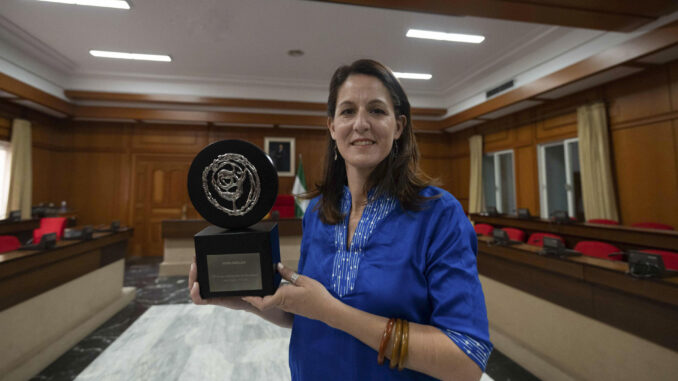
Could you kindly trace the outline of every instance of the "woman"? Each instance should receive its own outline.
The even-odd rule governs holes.
[[[328,102],[328,127],[330,134],[323,182],[316,188],[303,220],[303,234],[298,274],[279,265],[279,273],[292,284],[279,288],[274,295],[263,297],[225,298],[208,302],[238,309],[245,309],[281,326],[292,327],[290,346],[290,367],[293,380],[341,380],[422,379],[479,380],[491,350],[484,299],[477,274],[475,257],[477,246],[475,234],[458,201],[447,192],[429,185],[417,171],[418,152],[411,122],[409,101],[400,84],[389,69],[374,60],[359,60],[348,66],[339,67],[332,77]],[[195,268],[192,264],[189,279],[192,300],[197,304],[208,303],[200,298]],[[390,364],[380,365],[383,355]]]

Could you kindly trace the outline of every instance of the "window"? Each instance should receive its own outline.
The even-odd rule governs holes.
[[[483,166],[482,170],[483,178],[483,189],[485,204],[486,207],[494,206],[501,213],[516,213],[516,205],[514,173],[513,156],[513,151],[509,150],[486,154],[483,157]]]
[[[583,204],[581,194],[581,181],[578,150],[578,138],[552,143],[538,145],[538,155],[539,173],[541,218],[549,218],[550,214],[557,210],[567,211],[569,216],[579,219],[583,219]]]
[[[11,152],[10,149],[10,143],[5,141],[0,141],[0,219],[4,219],[7,214],[7,205],[9,193],[10,179]]]

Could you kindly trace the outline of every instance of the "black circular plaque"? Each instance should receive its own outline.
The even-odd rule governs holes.
[[[188,192],[192,203],[200,215],[212,224],[226,228],[245,228],[258,222],[269,212],[275,201],[278,189],[278,179],[276,170],[267,155],[255,145],[241,140],[223,140],[205,147],[194,159],[188,172]]]

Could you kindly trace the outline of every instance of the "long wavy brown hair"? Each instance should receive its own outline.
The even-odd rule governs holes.
[[[371,173],[365,186],[365,192],[375,187],[374,199],[386,195],[397,198],[404,209],[413,211],[420,210],[422,205],[428,198],[419,194],[422,189],[436,181],[423,173],[418,166],[419,152],[413,130],[409,100],[401,85],[391,70],[376,60],[362,59],[338,68],[331,77],[327,109],[329,118],[334,118],[339,89],[350,75],[361,74],[377,78],[387,88],[392,100],[396,119],[401,115],[407,118],[401,136],[394,142],[391,152]],[[316,188],[302,196],[309,199],[322,195],[315,208],[320,210],[320,219],[327,224],[336,224],[341,222],[344,217],[341,212],[340,205],[344,186],[347,182],[345,162],[340,154],[335,161],[336,143],[328,132],[327,147],[324,163],[324,172],[322,182],[314,184]]]

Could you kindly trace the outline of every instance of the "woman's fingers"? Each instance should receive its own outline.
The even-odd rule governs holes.
[[[248,309],[248,305],[244,300],[239,297],[228,297],[203,299],[200,294],[200,286],[197,280],[197,268],[195,262],[193,262],[190,267],[188,280],[189,294],[194,304],[199,305],[205,305],[209,304],[222,306],[233,309],[240,310]]]
[[[256,296],[245,296],[247,297],[243,297],[240,299],[261,311],[260,305],[261,306],[263,298]]]
[[[190,266],[189,273],[188,281],[188,285],[189,291],[193,288],[194,283],[196,282],[197,276],[197,271],[196,266],[194,261]]]
[[[200,295],[199,284],[197,281],[197,270],[195,262],[193,262],[190,267],[189,272],[189,278],[188,282],[189,292],[191,298],[194,304],[198,305],[202,305],[207,304],[207,301],[203,299]]]
[[[207,304],[207,301],[203,299],[200,295],[199,285],[198,282],[194,282],[193,285],[190,290],[190,295],[192,300],[194,304],[198,305],[202,305]]]
[[[291,269],[286,267],[282,263],[278,262],[277,269],[280,274],[281,274],[282,278],[293,284],[297,286],[302,286],[304,281],[302,278],[305,278]]]
[[[281,292],[282,288],[279,288],[274,295],[268,295],[264,297],[243,297],[242,299],[259,310],[264,311],[277,306],[281,304],[282,297]]]

